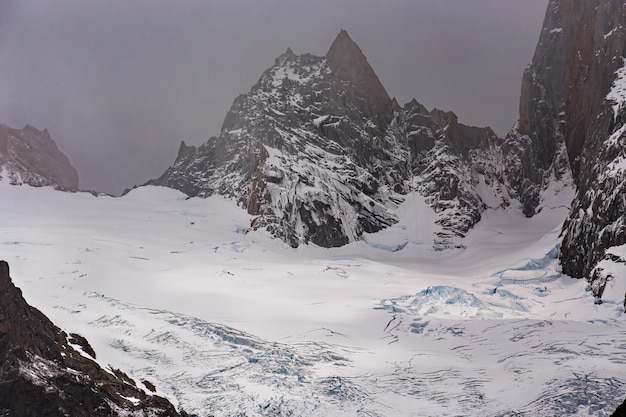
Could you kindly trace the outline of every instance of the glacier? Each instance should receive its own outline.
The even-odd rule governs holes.
[[[294,249],[265,230],[249,230],[251,216],[233,201],[222,197],[189,198],[181,192],[161,187],[141,187],[120,198],[61,192],[48,187],[11,186],[8,181],[0,181],[0,256],[11,263],[13,274],[26,299],[68,332],[77,332],[89,339],[102,366],[122,369],[136,380],[153,382],[159,393],[190,414],[200,416],[388,416],[478,416],[609,415],[621,401],[625,390],[626,336],[622,288],[607,286],[603,304],[597,306],[585,282],[562,275],[555,255],[560,228],[569,208],[556,204],[526,219],[520,207],[489,209],[458,246],[441,252],[422,242],[435,240],[436,227],[420,227],[435,215],[419,196],[411,196],[394,211],[398,224],[343,247],[328,249],[306,244]],[[624,250],[620,246],[604,267],[622,275]],[[409,207],[419,207],[424,217],[419,221]]]

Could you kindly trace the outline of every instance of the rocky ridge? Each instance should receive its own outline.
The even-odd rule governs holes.
[[[104,417],[122,416],[153,417],[185,417],[186,413],[178,413],[172,404],[164,398],[148,394],[134,381],[121,371],[112,369],[105,371],[93,360],[95,353],[84,338],[75,334],[68,335],[53,324],[39,311],[27,304],[18,288],[13,285],[9,273],[9,265],[4,261],[0,261],[0,416],[37,417],[41,416]],[[143,384],[148,390],[155,390],[146,380]]]
[[[47,130],[41,131],[29,125],[21,129],[16,129],[0,124],[0,177],[7,176],[10,182],[15,185],[26,184],[33,186],[52,186],[61,190],[74,191],[78,189],[79,180],[77,172],[68,159],[59,149]]]
[[[508,204],[499,140],[490,129],[473,128],[459,124],[456,115],[437,110],[430,112],[414,100],[403,107],[388,95],[358,45],[342,29],[324,58],[306,54],[299,56],[289,50],[276,59],[275,65],[266,71],[250,92],[237,98],[227,115],[220,134],[197,148],[181,144],[175,163],[159,178],[148,183],[176,188],[191,196],[205,197],[215,193],[234,198],[254,216],[252,228],[264,228],[293,246],[308,242],[327,247],[339,246],[360,239],[364,232],[373,233],[397,222],[393,210],[410,191],[418,191],[427,197],[443,229],[435,244],[438,249],[454,246],[457,239],[479,220],[486,206]]]

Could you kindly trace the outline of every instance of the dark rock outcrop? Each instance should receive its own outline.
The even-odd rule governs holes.
[[[36,417],[45,416],[99,417],[128,416],[146,417],[151,416],[185,416],[185,413],[178,413],[170,402],[161,397],[150,395],[139,389],[129,377],[120,378],[118,370],[104,371],[98,364],[80,353],[71,344],[75,342],[84,348],[89,346],[87,341],[79,335],[69,336],[58,328],[39,311],[27,304],[18,288],[14,286],[9,275],[9,265],[0,260],[0,416]],[[92,350],[89,355],[95,356]]]
[[[626,243],[626,177],[625,170],[626,128],[625,93],[622,85],[626,79],[623,68],[626,54],[626,7],[621,0],[550,0],[539,43],[532,63],[524,75],[520,104],[520,122],[508,137],[503,149],[507,163],[507,173],[515,196],[521,200],[527,215],[534,215],[538,208],[542,191],[557,181],[568,181],[570,176],[577,189],[571,212],[564,226],[560,258],[565,274],[593,279],[595,266],[603,259],[608,248]]]
[[[461,236],[477,221],[486,206],[473,187],[485,179],[495,184],[503,180],[503,176],[491,173],[500,167],[496,136],[488,129],[471,128],[458,123],[454,114],[437,111],[429,112],[415,101],[402,108],[387,93],[358,45],[342,29],[324,58],[307,54],[299,56],[289,50],[276,59],[275,65],[266,71],[250,92],[236,98],[226,117],[221,133],[197,148],[181,144],[175,163],[159,178],[148,183],[176,188],[191,196],[205,197],[215,193],[234,198],[254,216],[252,228],[264,228],[293,246],[309,242],[326,247],[338,246],[360,239],[363,233],[378,231],[397,222],[393,210],[409,191],[419,190],[426,195],[439,216],[438,221],[445,230],[439,238],[438,248],[453,246],[453,238]],[[475,168],[478,159],[489,162],[488,166]]]
[[[568,180],[571,175],[571,166],[576,164],[576,158],[569,155],[567,146],[568,116],[566,109],[570,100],[569,94],[572,83],[578,83],[577,74],[568,69],[573,57],[569,54],[575,54],[577,41],[572,34],[574,27],[564,27],[560,14],[560,8],[552,2],[547,13],[539,42],[532,63],[524,72],[520,98],[520,118],[518,124],[506,138],[503,148],[507,170],[507,176],[511,186],[513,195],[519,199],[527,216],[533,216],[540,209],[541,193],[554,181]],[[571,2],[580,4],[583,9],[588,9],[584,0]]]
[[[611,416],[612,417],[626,417],[626,401],[623,401],[625,402],[621,404]]]
[[[337,78],[356,85],[355,93],[347,98],[356,102],[352,104],[359,109],[361,115],[373,120],[378,126],[388,126],[393,117],[393,110],[397,110],[388,94],[373,69],[369,64],[365,56],[357,44],[353,41],[345,30],[341,30],[326,55],[329,67]]]
[[[579,95],[588,99],[585,117],[581,116],[573,133],[582,146],[573,150],[580,162],[577,180],[578,189],[571,213],[565,224],[561,258],[564,272],[575,277],[594,277],[594,267],[605,257],[607,248],[626,244],[626,135],[626,93],[623,88],[626,81],[625,65],[626,49],[626,7],[622,1],[597,1],[593,17],[593,41],[588,51],[587,83],[581,85]]]
[[[12,184],[28,184],[34,186],[53,186],[61,190],[74,191],[78,189],[79,180],[77,172],[68,159],[57,147],[47,130],[41,131],[28,125],[21,129],[16,129],[0,124],[0,178],[5,172]]]

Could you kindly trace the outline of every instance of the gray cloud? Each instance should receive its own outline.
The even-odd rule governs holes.
[[[532,57],[548,0],[324,0],[310,1],[286,0],[26,0],[0,0],[0,122],[19,127],[27,123],[40,128],[46,127],[79,171],[82,187],[118,193],[124,188],[159,175],[173,161],[180,140],[197,145],[219,132],[224,117],[235,96],[245,92],[288,46],[298,53],[324,54],[341,27],[346,29],[364,52],[390,94],[403,103],[414,97],[429,108],[436,107],[455,111],[464,123],[491,126],[502,135],[516,122],[521,73]]]

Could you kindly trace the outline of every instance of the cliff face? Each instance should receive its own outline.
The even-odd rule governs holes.
[[[588,111],[586,124],[579,123],[583,147],[577,155],[580,161],[580,171],[577,177],[578,190],[572,211],[565,225],[561,259],[564,271],[572,276],[603,280],[601,271],[595,270],[596,264],[605,257],[607,248],[626,244],[626,108],[626,72],[624,58],[626,54],[626,7],[622,1],[598,1],[595,20],[594,43],[591,51],[590,80],[587,88],[592,91],[579,93],[589,95],[591,106]]]
[[[624,140],[626,116],[623,104],[626,99],[624,88],[625,81],[624,60],[626,49],[626,5],[620,0],[552,0],[549,4],[544,26],[532,64],[524,74],[520,104],[520,122],[506,140],[505,151],[510,162],[508,176],[515,192],[522,202],[527,216],[535,213],[543,190],[570,173],[577,190],[572,209],[563,230],[563,241],[560,257],[564,272],[575,277],[595,277],[594,267],[603,259],[607,248],[626,243],[624,161]]]
[[[166,399],[148,394],[138,388],[136,383],[119,370],[104,371],[89,357],[95,354],[85,339],[78,335],[68,335],[55,326],[40,312],[27,304],[18,288],[14,286],[9,275],[9,265],[0,260],[0,415],[27,417],[54,416],[94,416],[98,417],[129,416],[145,417],[149,416],[176,417],[181,416]],[[79,346],[84,353],[79,353],[74,346]]]
[[[0,124],[0,178],[4,171],[12,184],[28,184],[34,186],[53,186],[59,189],[71,191],[77,190],[79,181],[77,172],[68,159],[59,149],[46,130],[41,131],[28,125],[21,129],[16,129]]]
[[[427,197],[438,214],[438,222],[446,229],[437,240],[437,248],[449,247],[475,223],[486,206],[473,187],[485,179],[490,182],[496,175],[480,175],[502,164],[491,164],[486,169],[470,166],[473,159],[496,161],[496,137],[490,129],[471,128],[458,123],[455,114],[438,111],[429,112],[415,101],[402,108],[387,93],[361,50],[345,31],[341,31],[324,57],[296,55],[290,50],[277,58],[274,66],[266,71],[250,92],[236,98],[226,117],[221,133],[196,149],[182,144],[175,162],[161,177],[148,183],[176,188],[190,195],[203,197],[216,193],[234,198],[254,216],[253,228],[264,228],[293,246],[310,242],[324,247],[339,246],[359,239],[364,232],[375,232],[397,222],[393,211],[408,192],[417,190]]]
[[[571,182],[578,163],[572,147],[567,145],[573,141],[568,135],[570,114],[567,110],[568,105],[574,97],[570,97],[571,86],[579,84],[582,80],[577,79],[579,65],[584,66],[583,62],[578,61],[578,48],[581,37],[586,38],[578,35],[578,22],[563,18],[564,11],[573,7],[582,15],[590,14],[590,2],[583,0],[570,2],[550,2],[539,41],[532,63],[524,72],[520,100],[520,118],[518,123],[506,138],[503,148],[506,160],[507,175],[514,195],[520,200],[525,214],[530,217],[537,213],[540,208],[543,192],[555,181]]]

